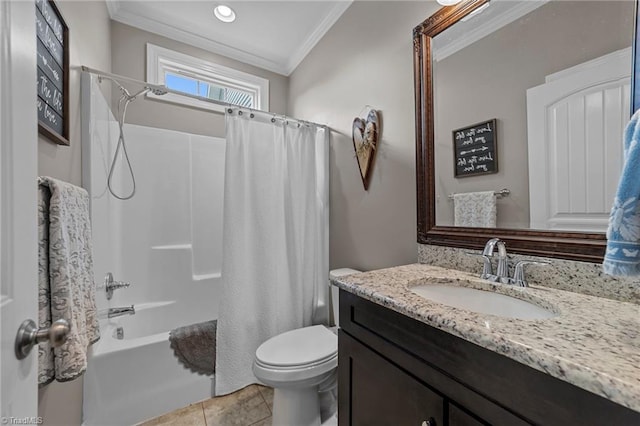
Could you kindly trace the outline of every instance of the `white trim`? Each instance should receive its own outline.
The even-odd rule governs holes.
[[[105,0],[106,6],[111,19],[115,19],[113,18],[118,14],[120,7],[120,2],[117,0]]]
[[[253,94],[255,98],[255,109],[269,111],[269,80],[254,75],[217,64],[195,57],[148,43],[146,47],[147,51],[146,78],[148,83],[164,85],[165,72],[168,71],[201,80],[208,80],[225,86],[234,87]],[[220,112],[224,112],[224,106],[209,103],[171,93],[160,96],[149,93],[148,97],[164,101]]]
[[[119,8],[116,15],[111,19],[149,32],[150,32],[178,41],[221,55],[280,74],[285,74],[284,67],[277,62],[232,47],[212,40],[202,36],[178,28],[165,23],[135,14],[121,8]]]
[[[632,60],[631,47],[628,47],[588,61],[546,76],[544,81],[547,83],[557,80],[570,77],[572,75],[587,72],[592,69],[607,66],[611,68],[612,72],[618,71],[618,78],[629,77],[629,71],[627,69]],[[609,77],[606,81],[610,81]]]
[[[273,59],[248,52],[210,39],[195,33],[178,28],[167,23],[152,19],[127,10],[121,6],[122,0],[106,0],[107,6],[111,19],[125,24],[203,49],[251,65],[286,76],[290,75],[293,71],[351,4],[353,0],[342,1],[331,9],[326,17],[303,43],[289,58],[279,59]]]
[[[302,44],[288,59],[285,66],[285,75],[289,76],[297,67],[342,15],[351,5],[354,0],[348,0],[336,4],[325,17],[318,26]]]
[[[0,333],[2,340],[0,347],[0,411],[3,423],[12,418],[27,418],[38,415],[37,395],[38,353],[37,347],[24,360],[18,360],[14,354],[14,336],[21,322],[27,319],[38,320],[38,273],[37,182],[38,140],[36,106],[36,33],[34,23],[35,1],[0,1],[0,220]]]
[[[520,2],[475,27],[468,30],[454,39],[440,45],[434,50],[433,55],[434,61],[440,61],[462,49],[470,45],[494,32],[547,3],[550,0],[533,0]],[[500,1],[498,0],[493,0],[492,3]],[[503,0],[499,3],[503,3],[507,0]]]

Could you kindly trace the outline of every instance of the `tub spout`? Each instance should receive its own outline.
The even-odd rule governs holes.
[[[108,318],[112,318],[121,316],[126,315],[133,315],[135,314],[135,310],[134,305],[129,306],[131,307],[125,307],[109,308],[108,311],[107,316]]]

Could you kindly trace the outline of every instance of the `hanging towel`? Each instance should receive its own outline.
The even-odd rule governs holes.
[[[481,192],[459,193],[454,194],[454,226],[496,228],[496,218],[497,214],[496,201],[496,197],[493,191],[485,191]]]
[[[624,164],[613,206],[611,211],[607,233],[607,246],[603,265],[603,269],[606,274],[620,276],[631,276],[640,275],[640,181],[639,177],[640,169],[640,148],[639,144],[640,138],[640,110],[633,115],[624,132]]]
[[[216,351],[216,338],[217,320],[213,320],[177,328],[171,331],[169,336],[170,346],[178,360],[188,369],[196,373],[206,375],[212,375],[215,373]]]
[[[38,181],[39,197],[38,203],[39,265],[39,327],[49,327],[54,320],[63,319],[69,321],[71,327],[66,343],[54,349],[47,342],[39,345],[39,363],[38,382],[41,387],[53,381],[68,381],[79,377],[86,370],[88,346],[99,339],[99,327],[96,312],[91,236],[91,228],[89,216],[89,195],[84,189],[49,177],[39,177]]]

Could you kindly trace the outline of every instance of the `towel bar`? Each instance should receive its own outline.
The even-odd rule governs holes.
[[[508,196],[510,194],[510,190],[506,188],[504,188],[498,191],[494,191],[494,195],[496,195],[496,197],[500,198]],[[451,194],[447,197],[450,199],[453,199],[455,194]]]

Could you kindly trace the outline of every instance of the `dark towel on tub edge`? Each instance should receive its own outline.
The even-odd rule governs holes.
[[[204,375],[213,375],[215,372],[216,348],[216,340],[217,320],[213,320],[177,328],[171,331],[169,336],[170,346],[181,364],[193,372]]]

